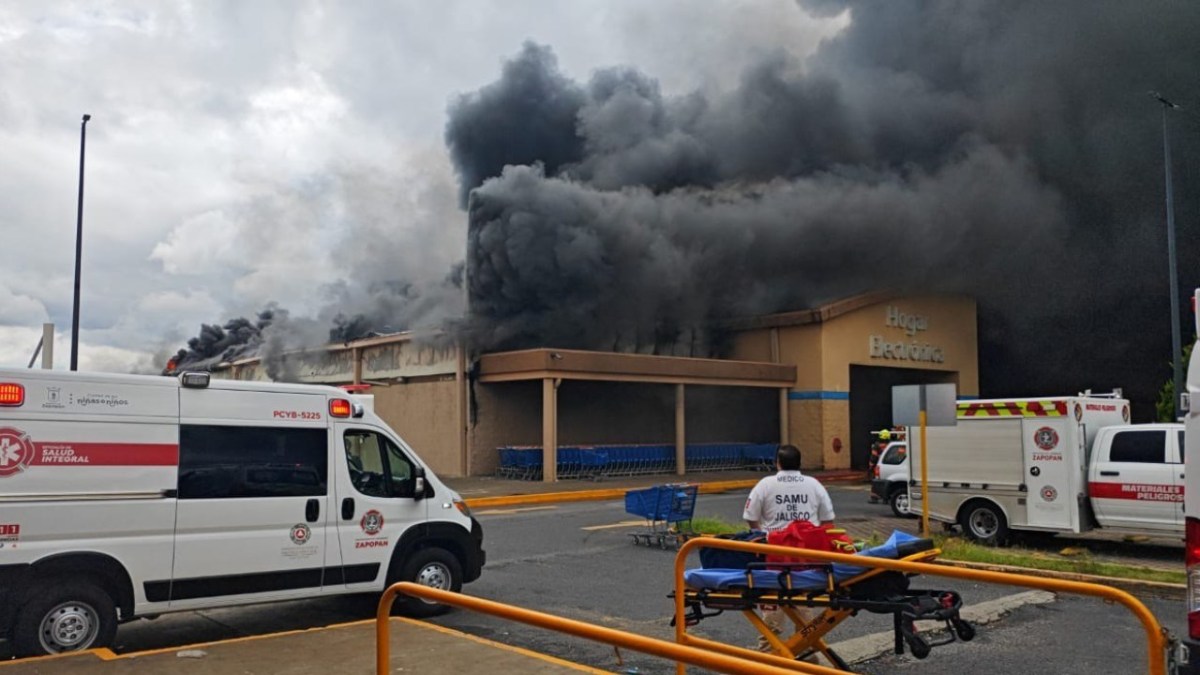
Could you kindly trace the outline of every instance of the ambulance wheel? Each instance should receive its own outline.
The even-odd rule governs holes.
[[[893,491],[889,498],[889,505],[895,517],[908,518],[916,517],[911,513],[909,497],[907,490],[900,489]]]
[[[1002,546],[1006,543],[1009,533],[1005,516],[998,506],[988,501],[976,501],[967,504],[963,509],[960,516],[960,524],[965,535],[970,539],[982,544],[992,546]]]
[[[462,585],[462,569],[458,559],[451,553],[438,547],[430,547],[415,551],[403,567],[401,578],[394,581],[406,581],[446,591],[460,592]],[[449,610],[448,606],[418,598],[400,595],[396,603],[401,613],[412,617],[423,618],[437,615]]]
[[[19,656],[39,656],[86,650],[109,646],[115,638],[118,619],[114,602],[105,591],[90,582],[56,579],[38,583],[30,591],[28,601],[18,609],[12,634],[14,651]]]

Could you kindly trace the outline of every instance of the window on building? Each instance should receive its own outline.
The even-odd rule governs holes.
[[[1165,451],[1166,432],[1162,430],[1148,430],[1144,431],[1125,431],[1117,432],[1113,437],[1109,460],[1115,462],[1152,463],[1162,463],[1166,462]]]
[[[182,425],[180,434],[179,499],[196,499],[284,497],[326,496],[328,467],[327,431],[323,429],[307,429],[205,425]]]
[[[391,440],[377,432],[366,430],[348,430],[344,435],[346,459],[352,483],[356,490],[365,495],[379,497],[413,497],[413,464]]]

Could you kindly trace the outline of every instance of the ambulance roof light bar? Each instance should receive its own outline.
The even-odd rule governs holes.
[[[207,388],[210,383],[210,373],[206,372],[184,372],[179,375],[181,386],[188,388]]]

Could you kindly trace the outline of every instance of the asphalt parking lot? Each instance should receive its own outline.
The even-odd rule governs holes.
[[[464,588],[466,593],[645,635],[670,639],[672,568],[674,552],[634,545],[629,535],[646,527],[644,521],[625,513],[620,500],[478,509],[490,558],[482,579]],[[1039,672],[1078,672],[1073,664],[1090,662],[1096,635],[1104,635],[1105,662],[1137,669],[1143,658],[1136,622],[1122,609],[1086,599],[1060,599],[1052,604],[1017,608],[1006,617],[982,629],[976,642],[938,648],[921,666],[924,673],[961,665],[977,657],[992,666],[987,672],[1025,672],[1034,660],[1060,665]],[[126,624],[119,630],[115,652],[124,653],[323,626],[371,618],[376,604],[373,597],[345,597],[182,613]],[[612,648],[456,610],[433,620],[435,624],[608,671],[671,672],[663,661],[636,654],[616,654]],[[875,531],[883,537],[893,529],[915,529],[916,521],[892,518],[886,506],[867,504],[867,492],[860,486],[830,486],[840,522],[859,537]],[[758,636],[743,618],[729,614],[705,620],[694,632],[724,642],[749,646]],[[953,588],[970,604],[992,601],[1019,593],[1021,589],[920,578],[920,588]],[[830,638],[835,643],[891,630],[890,617],[861,614],[838,627]],[[700,496],[696,514],[737,521],[746,493]],[[1149,601],[1150,607],[1170,629],[1182,630],[1183,602]],[[906,658],[887,658],[861,667],[862,672],[890,672],[908,667]],[[1042,633],[1055,635],[1051,642]]]

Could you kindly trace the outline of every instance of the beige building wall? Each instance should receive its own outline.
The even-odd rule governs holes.
[[[804,468],[844,469],[851,467],[851,366],[910,369],[945,373],[950,380],[957,382],[960,396],[979,395],[977,310],[974,299],[962,296],[915,296],[863,302],[854,299],[815,310],[760,318],[734,336],[731,358],[774,361],[797,366],[797,382],[788,395],[788,441],[801,450]]]
[[[900,298],[861,308],[822,323],[822,391],[850,391],[850,364],[859,365],[957,372],[960,394],[978,396],[978,341],[975,300],[960,296],[921,296],[909,298]],[[882,343],[893,346],[904,345],[911,351],[915,344],[922,352],[921,358],[914,359],[894,348],[890,357],[872,348]],[[910,327],[889,325],[890,318],[915,318],[923,321],[910,321]],[[923,357],[926,347],[941,354],[942,361],[932,361]]]
[[[396,431],[439,476],[456,477],[465,475],[466,469],[457,431],[457,383],[453,376],[437,379],[385,386],[372,387],[368,392],[374,396],[375,411],[390,427]]]

